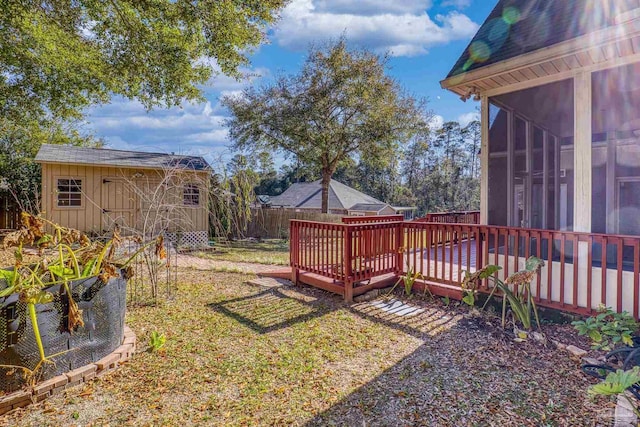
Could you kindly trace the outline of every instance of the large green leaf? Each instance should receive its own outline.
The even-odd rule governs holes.
[[[615,372],[610,373],[605,380],[598,384],[594,385],[589,388],[588,393],[594,395],[615,395],[623,393],[628,388],[636,384],[640,383],[640,367],[635,366],[632,370],[624,371],[620,369]]]
[[[63,267],[59,265],[53,265],[48,268],[51,273],[60,278],[70,278],[75,277],[75,274],[73,269],[67,267]]]
[[[539,268],[543,266],[544,266],[545,262],[541,259],[534,256],[532,256],[527,259],[525,266],[526,271],[535,271]]]
[[[592,341],[596,342],[600,342],[602,341],[602,337],[601,333],[597,330],[593,329],[588,332],[588,334]]]
[[[502,270],[502,267],[495,265],[488,265],[481,270],[480,277],[482,279],[486,279],[492,276],[499,271]]]

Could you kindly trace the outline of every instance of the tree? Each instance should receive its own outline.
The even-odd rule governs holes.
[[[263,40],[265,27],[274,21],[276,12],[287,0],[107,0],[103,1],[87,0],[66,1],[52,0],[0,0],[0,117],[3,121],[1,129],[11,128],[11,135],[28,135],[29,145],[23,152],[30,154],[24,158],[29,161],[42,143],[81,143],[92,139],[84,136],[78,127],[88,106],[108,102],[114,94],[139,101],[148,108],[159,106],[176,106],[187,100],[202,100],[201,86],[217,71],[239,77],[239,67],[248,63],[247,54]],[[14,139],[4,134],[10,148],[22,144],[22,139]]]
[[[322,184],[322,212],[328,212],[329,183],[337,168],[354,155],[382,158],[396,155],[398,145],[420,135],[427,136],[429,114],[424,108],[424,102],[405,94],[397,82],[385,74],[388,60],[365,50],[351,50],[347,48],[345,38],[321,47],[312,47],[299,73],[280,77],[272,84],[258,88],[247,87],[241,96],[225,97],[222,102],[230,109],[232,117],[227,122],[230,136],[239,150],[245,149],[281,151],[297,157],[303,164],[320,169]]]

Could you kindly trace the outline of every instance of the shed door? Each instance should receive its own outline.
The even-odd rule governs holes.
[[[167,200],[168,196],[166,186],[159,180],[142,179],[136,182],[136,186],[139,190],[139,213],[136,219],[136,229],[141,232],[146,236],[155,236],[161,232],[166,222],[166,213],[169,203]]]
[[[123,231],[130,229],[134,226],[135,198],[135,193],[131,189],[131,185],[121,178],[104,178],[102,184],[102,221],[104,230],[112,230],[115,224],[119,225]]]

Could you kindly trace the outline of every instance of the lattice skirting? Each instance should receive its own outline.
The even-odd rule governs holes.
[[[208,246],[209,239],[208,238],[208,231],[189,231],[187,232],[166,232],[166,239],[170,242],[175,246],[179,248],[203,248]]]

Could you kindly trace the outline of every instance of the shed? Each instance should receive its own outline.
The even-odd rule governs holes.
[[[179,233],[181,243],[192,245],[206,244],[208,240],[208,208],[207,197],[210,184],[211,166],[201,157],[95,148],[43,144],[34,160],[42,166],[42,210],[48,219],[64,226],[90,233],[99,234],[112,230],[116,223],[125,232],[149,235],[164,232],[175,239]]]

